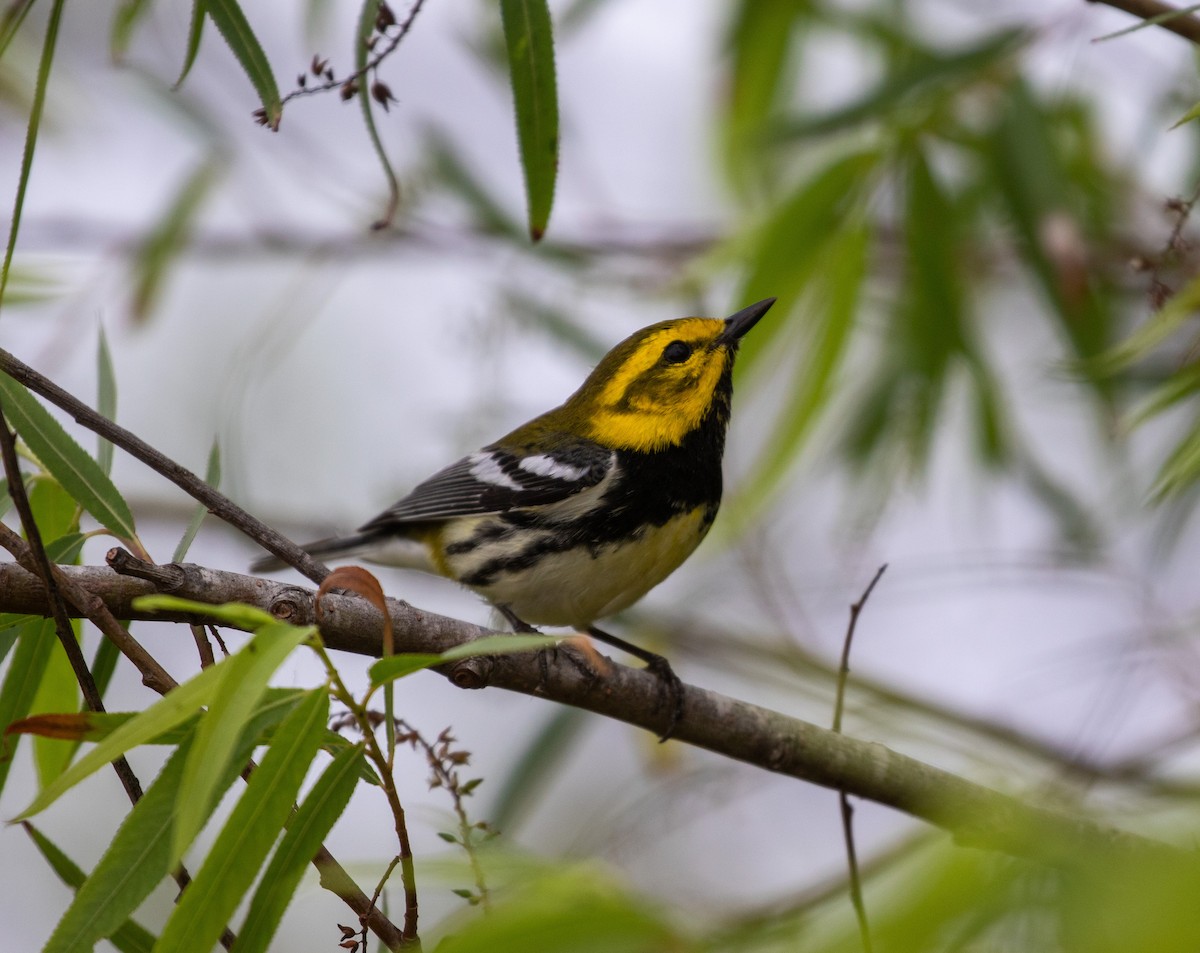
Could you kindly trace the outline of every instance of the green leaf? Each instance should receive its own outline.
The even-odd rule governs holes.
[[[40,619],[22,626],[17,636],[16,647],[0,688],[0,733],[13,722],[25,717],[30,711],[39,686],[56,644],[54,624],[51,620]],[[0,734],[0,790],[2,792],[19,740],[16,735]]]
[[[816,271],[805,312],[806,333],[798,370],[792,372],[795,382],[781,403],[777,418],[760,459],[754,463],[748,484],[740,489],[721,529],[722,535],[736,536],[756,514],[762,512],[796,460],[803,445],[827,404],[856,326],[860,298],[867,270],[872,228],[862,217],[857,216],[846,226],[833,234],[827,246],[814,256]]]
[[[1125,340],[1089,363],[1099,374],[1111,374],[1149,355],[1172,335],[1192,320],[1200,309],[1200,274],[1193,277],[1164,304],[1162,308]]]
[[[0,399],[3,403],[4,414],[50,474],[60,483],[64,490],[96,519],[120,539],[136,539],[133,517],[128,506],[111,480],[97,462],[81,448],[56,419],[20,384],[0,373]]]
[[[294,627],[280,622],[261,627],[242,649],[222,662],[205,670],[224,669],[225,673],[212,693],[208,711],[201,719],[184,774],[184,787],[190,795],[180,807],[173,841],[172,861],[178,861],[204,825],[211,808],[210,799],[227,767],[241,732],[266,689],[268,680],[293,650],[316,633],[316,626]]]
[[[175,727],[194,715],[200,708],[210,702],[228,669],[232,656],[202,671],[192,678],[173,689],[152,705],[116,729],[38,793],[32,802],[13,820],[22,820],[42,811],[66,792],[117,757]]]
[[[534,243],[541,239],[547,226],[553,202],[558,162],[558,110],[552,24],[546,0],[501,0],[501,12],[515,106],[518,137],[527,195],[529,234]]]
[[[240,603],[230,603],[214,605],[167,595],[148,595],[135,598],[132,603],[133,608],[142,611],[154,611],[170,613],[186,613],[210,617],[231,626],[250,631],[278,623],[276,619],[267,612],[257,607]]]
[[[86,880],[86,874],[59,848],[29,822],[24,822],[22,826],[51,868],[66,885],[76,892]],[[107,939],[121,953],[150,953],[157,938],[135,921],[127,919]]]
[[[100,939],[112,935],[171,870],[169,859],[170,836],[176,809],[182,798],[180,783],[188,748],[185,742],[167,761],[158,776],[124,820],[90,876],[79,888],[74,899],[58,923],[42,953],[90,953]]]
[[[304,874],[328,833],[344,811],[356,786],[364,762],[362,745],[343,750],[324,771],[289,823],[285,834],[260,880],[243,923],[237,933],[237,941],[231,953],[265,953]]]
[[[212,159],[200,164],[187,178],[155,226],[140,244],[131,261],[133,276],[133,295],[131,310],[135,322],[145,322],[159,300],[170,265],[177,260],[185,245],[200,210],[218,177],[220,164]]]
[[[226,924],[247,891],[288,818],[296,796],[323,738],[329,708],[328,695],[323,687],[308,693],[278,728],[269,747],[197,874],[183,893],[155,948],[162,953],[208,953],[216,944]]]
[[[98,391],[97,402],[97,411],[112,422],[116,419],[117,405],[117,386],[115,373],[106,333],[102,325],[100,325],[97,355]],[[96,459],[105,475],[111,475],[113,456],[113,444],[103,437],[98,437],[97,455]]]
[[[206,19],[207,9],[205,0],[193,0],[184,59],[180,73],[174,84],[176,88],[181,86],[189,73],[198,55],[203,36],[203,30]]]
[[[77,710],[80,705],[80,691],[70,662],[55,632],[53,637],[56,648],[51,654],[30,710],[34,714],[48,712],[68,712]],[[74,745],[70,742],[44,737],[34,737],[34,757],[39,784],[44,786],[64,771],[74,751]],[[72,623],[72,634],[78,644],[80,626],[77,621]]]
[[[123,62],[135,29],[149,11],[151,6],[150,0],[123,0],[114,14],[110,32],[109,45],[110,55],[115,63]]]
[[[205,11],[211,19],[236,57],[259,96],[265,116],[265,123],[271,130],[277,130],[281,116],[282,107],[280,95],[268,60],[241,8],[235,0],[204,0]]]
[[[48,19],[26,134],[19,176],[15,194],[13,210],[3,262],[0,266],[0,310],[3,306],[17,239],[29,177],[32,167],[51,69],[65,0],[54,0]],[[3,37],[0,48],[6,47],[15,31],[15,24],[12,32]],[[27,5],[14,19],[18,25],[28,11]]]
[[[440,654],[418,653],[402,653],[382,659],[372,664],[369,670],[372,687],[377,688],[387,683],[433,666],[472,657],[543,649],[553,643],[548,637],[540,635],[498,635],[484,637],[452,648]]]
[[[183,561],[208,512],[207,507],[203,504],[198,504],[191,519],[173,553],[172,561],[177,563]],[[220,451],[218,440],[214,438],[208,460],[205,476],[205,482],[215,489],[219,487],[221,476]]]

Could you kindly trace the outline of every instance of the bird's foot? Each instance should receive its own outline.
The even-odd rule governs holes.
[[[668,723],[659,737],[660,743],[670,740],[682,718],[684,709],[684,694],[683,683],[665,657],[641,648],[595,627],[589,627],[587,631],[592,637],[622,650],[646,663],[646,669],[657,677],[663,690],[656,699],[655,712],[666,704],[668,712]]]

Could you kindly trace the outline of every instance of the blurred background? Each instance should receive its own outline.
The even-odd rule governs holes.
[[[883,562],[889,567],[862,615],[854,647],[845,730],[1007,791],[1090,808],[1111,823],[1179,840],[1195,831],[1198,759],[1196,428],[1192,201],[1198,184],[1196,123],[1177,124],[1200,97],[1192,45],[1159,27],[1101,40],[1138,21],[1094,3],[855,0],[553,2],[561,125],[558,186],[546,238],[531,245],[499,17],[491,3],[428,3],[378,74],[396,99],[374,117],[401,196],[391,227],[371,230],[388,205],[388,185],[357,106],[332,91],[290,100],[277,133],[254,124],[255,90],[212,26],[180,88],[191,4],[90,3],[66,7],[0,329],[3,346],[83,399],[95,401],[101,331],[116,369],[118,422],[198,473],[217,442],[225,493],[296,539],[354,528],[435,470],[568,396],[603,352],[639,326],[686,314],[722,316],[770,294],[780,301],[744,345],[726,464],[727,501],[708,541],[680,571],[611,628],[669,657],[685,680],[826,725],[849,608]],[[837,795],[535,700],[492,691],[464,694],[432,674],[402,682],[397,707],[430,738],[449,725],[484,782],[468,806],[499,829],[503,848],[552,860],[590,860],[675,922],[746,944],[854,949]],[[940,897],[940,923],[974,922],[965,949],[1061,949],[1064,939],[1020,904],[1012,872],[948,900],[961,852],[904,815],[864,802],[854,814],[870,909],[882,920]],[[353,69],[354,12],[321,0],[264,0],[245,9],[285,93],[319,56],[341,77]],[[17,827],[0,832],[0,935],[7,950],[38,949],[69,896]],[[413,827],[427,937],[459,909],[460,869],[443,870],[451,806],[416,753],[398,771]],[[47,12],[36,5],[0,59],[0,183],[15,194]],[[118,451],[113,472],[155,557],[166,562],[194,507],[178,490]],[[46,829],[92,864],[124,814],[116,781],[101,775],[46,814]],[[369,883],[390,859],[385,804],[360,791],[328,846]],[[419,606],[484,624],[488,608],[448,582],[380,569],[387,592]],[[312,883],[288,915],[279,949],[334,947],[339,906]],[[248,542],[209,520],[188,558],[240,572],[257,554]],[[180,678],[196,670],[188,632],[152,627],[152,650]],[[11,818],[38,786],[30,745],[19,750],[0,807]],[[119,670],[111,707],[143,708],[150,693]],[[281,674],[293,684],[315,685],[320,673],[297,660]],[[164,887],[141,917],[161,924],[172,898]],[[368,659],[345,657],[346,679],[362,686]],[[103,537],[85,547],[84,562],[103,561]]]

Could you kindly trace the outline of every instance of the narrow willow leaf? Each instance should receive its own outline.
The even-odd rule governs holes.
[[[70,496],[111,532],[123,539],[136,539],[134,520],[127,504],[111,480],[96,461],[82,449],[53,416],[21,385],[5,375],[0,375],[0,397],[6,417],[44,466]]]
[[[54,0],[48,20],[27,127],[19,177],[15,194],[13,210],[3,262],[0,266],[0,310],[2,310],[22,215],[24,201],[36,147],[47,87],[51,70],[65,0]],[[24,7],[13,19],[19,23],[30,7]],[[13,34],[9,33],[0,44],[0,48],[5,47]]]
[[[112,732],[42,790],[15,820],[22,820],[42,811],[66,792],[117,757],[184,722],[210,701],[228,670],[230,659],[226,659],[210,667],[173,689],[152,705]]]
[[[398,180],[377,129],[371,92],[372,83],[366,73],[362,73],[358,85],[358,98],[367,132],[385,177],[389,193],[388,204],[384,214],[374,223],[374,228],[381,228],[391,224],[399,205],[400,193]],[[375,31],[381,0],[364,0],[358,20],[355,47],[355,71],[361,71],[365,68],[370,50],[368,43]]]
[[[111,934],[121,920],[131,914],[174,867],[170,852],[175,821],[180,805],[193,795],[182,787],[183,772],[192,741],[189,736],[172,755],[150,788],[121,825],[109,846],[61,921],[44,953],[90,953],[98,940]],[[212,796],[211,810],[238,776],[260,739],[252,728],[247,728],[239,740],[237,750]]]
[[[172,754],[154,781],[123,821],[91,874],[81,886],[43,949],[43,953],[90,953],[101,939],[113,934],[172,869],[169,860],[170,837],[176,808],[184,796],[180,785],[189,744],[185,743]]]
[[[207,616],[229,625],[248,630],[253,630],[263,626],[275,624],[277,620],[263,609],[240,603],[230,603],[214,605],[167,595],[150,595],[135,598],[132,603],[133,607],[140,611],[181,612]]]
[[[208,511],[207,507],[203,504],[198,504],[191,519],[174,551],[172,558],[173,562],[182,562],[186,557],[187,553],[199,530]],[[205,482],[214,489],[219,487],[221,476],[220,453],[218,440],[214,438],[208,459],[205,476]]]
[[[56,644],[54,625],[51,620],[39,619],[20,628],[17,636],[16,647],[0,688],[0,731],[28,714]],[[10,769],[18,742],[17,735],[0,734],[0,791],[2,791]]]
[[[55,648],[50,657],[31,708],[31,712],[74,712],[80,707],[80,691],[71,664],[56,634],[54,638]],[[34,739],[34,758],[39,784],[43,786],[49,783],[66,769],[74,750],[74,746],[62,740],[40,736]],[[78,644],[79,637],[79,622],[72,622],[72,635]]]
[[[30,823],[26,821],[23,826],[39,851],[55,873],[64,883],[75,891],[86,881],[85,872],[50,840]],[[133,920],[125,920],[108,939],[122,953],[150,953],[156,940],[155,936]]]
[[[201,719],[184,773],[184,785],[190,796],[180,807],[172,848],[172,862],[178,861],[208,818],[211,797],[228,765],[244,726],[265,692],[268,680],[292,651],[316,633],[316,627],[295,627],[280,622],[262,627],[240,651],[207,670],[224,667],[228,673],[217,684],[210,701],[208,711]]]
[[[100,326],[97,355],[98,390],[97,411],[107,419],[115,421],[117,409],[117,383],[111,355],[105,330]],[[111,475],[113,456],[113,445],[109,440],[98,436],[97,454],[96,459],[105,475]]]
[[[184,59],[179,75],[174,84],[176,88],[181,86],[189,73],[197,57],[203,37],[203,33],[207,10],[206,5],[206,0],[193,0]]]
[[[1093,363],[1098,373],[1112,373],[1148,356],[1169,337],[1193,319],[1196,311],[1200,309],[1200,275],[1192,278],[1167,301],[1159,311],[1124,341],[1096,359]]]
[[[264,111],[265,123],[271,130],[277,130],[281,116],[282,106],[279,91],[267,57],[236,0],[204,0],[205,11],[223,37],[240,64],[259,96]]]
[[[541,635],[498,635],[481,638],[452,648],[440,654],[418,653],[404,653],[388,657],[375,662],[369,669],[372,687],[377,688],[387,683],[421,670],[437,665],[472,657],[543,649],[552,644],[551,640]]]
[[[0,57],[2,57],[21,26],[25,18],[37,0],[16,0],[11,3],[0,16]]]
[[[546,0],[501,0],[501,12],[515,106],[518,139],[527,195],[529,234],[534,242],[539,241],[545,232],[553,203],[558,163],[558,110],[552,24]]]
[[[219,174],[219,164],[213,159],[200,164],[185,180],[159,220],[140,245],[132,259],[133,285],[132,313],[135,321],[144,322],[152,312],[160,297],[170,266],[178,259],[201,208]]]
[[[342,751],[325,770],[288,824],[287,829],[260,880],[243,923],[237,933],[237,940],[232,953],[265,953],[304,874],[334,824],[344,811],[356,786],[364,763],[363,750],[361,744]]]
[[[323,687],[309,693],[279,727],[258,767],[253,771],[246,788],[200,868],[185,891],[162,932],[156,948],[161,953],[206,953],[215,946],[226,924],[249,889],[288,818],[298,791],[322,741],[329,708],[328,695]]]

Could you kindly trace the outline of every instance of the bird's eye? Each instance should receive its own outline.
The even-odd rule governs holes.
[[[682,341],[676,340],[667,345],[663,352],[663,359],[666,363],[673,364],[677,364],[685,362],[691,355],[693,350],[690,345]]]

